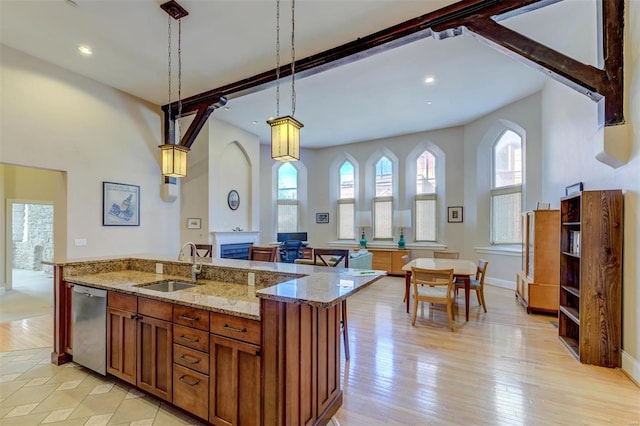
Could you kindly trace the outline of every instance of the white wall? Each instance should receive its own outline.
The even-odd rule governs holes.
[[[218,119],[209,119],[209,209],[210,231],[221,231],[228,232],[237,227],[247,231],[260,231],[260,212],[258,208],[260,204],[260,146],[258,137],[235,127]],[[239,193],[240,203],[237,210],[231,210],[228,205],[227,198],[229,191],[234,189]]]
[[[56,214],[54,231],[57,235],[55,254],[57,260],[92,257],[147,253],[152,254],[174,253],[179,243],[179,203],[164,203],[160,198],[161,171],[158,145],[162,143],[162,122],[159,108],[96,82],[19,52],[0,44],[1,93],[0,113],[2,117],[0,159],[3,163],[65,172],[57,182],[64,187],[54,206]],[[141,190],[141,206],[140,227],[102,227],[102,181],[118,182],[139,185]],[[87,245],[82,247],[73,246],[76,238],[86,238]]]
[[[181,245],[189,241],[199,244],[210,244],[211,240],[209,232],[209,127],[205,125],[192,145],[188,155],[187,174],[186,178],[176,179],[179,188]],[[187,218],[200,218],[201,224],[201,229],[187,229]]]

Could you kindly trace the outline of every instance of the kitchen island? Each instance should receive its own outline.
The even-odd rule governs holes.
[[[73,285],[79,285],[106,290],[108,294],[107,321],[107,372],[212,424],[325,424],[342,404],[342,392],[340,388],[340,302],[379,279],[382,274],[360,274],[358,270],[303,265],[222,259],[211,259],[203,265],[196,281],[190,279],[192,267],[190,263],[158,258],[131,257],[129,258],[54,262],[54,349],[51,362],[59,364],[73,360]],[[196,283],[194,287],[168,292],[152,290],[150,285],[171,280]],[[155,273],[162,264],[162,274]]]

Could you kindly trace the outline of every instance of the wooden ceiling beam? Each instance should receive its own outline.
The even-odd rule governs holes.
[[[296,76],[303,77],[324,71],[413,41],[431,36],[440,39],[468,32],[488,45],[521,61],[547,72],[559,81],[597,101],[605,100],[605,125],[609,126],[624,123],[623,108],[623,50],[624,0],[602,0],[602,52],[604,61],[602,70],[582,63],[498,24],[498,21],[549,5],[560,0],[465,0],[451,5],[295,62]],[[227,99],[237,97],[265,89],[276,84],[276,68],[245,79],[184,99],[182,105],[183,116],[196,113],[196,117],[190,125],[180,143],[189,148],[209,116],[215,109],[225,104]],[[175,120],[178,108],[177,103],[161,107],[165,113],[165,143],[171,143],[172,138],[167,125],[169,120]],[[288,64],[280,67],[280,78],[291,75],[291,68]]]

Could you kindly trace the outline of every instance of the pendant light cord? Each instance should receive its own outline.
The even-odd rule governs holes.
[[[171,21],[171,17],[169,14],[168,19],[168,92],[169,104],[168,108],[169,116],[169,128],[170,134],[173,134],[173,121],[171,115],[171,111],[172,111],[171,107],[172,101],[171,102],[172,88],[172,67],[171,44],[172,40]]]
[[[280,0],[276,0],[276,117],[280,116],[279,110],[280,96],[280,33]]]
[[[295,0],[292,0],[291,13],[292,24],[291,41],[291,69],[292,91],[291,95],[292,97],[292,111],[291,116],[293,117],[295,114],[296,103],[295,80]]]

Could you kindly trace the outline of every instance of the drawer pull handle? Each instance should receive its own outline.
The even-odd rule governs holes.
[[[181,335],[180,334],[179,338],[185,341],[192,343],[198,343],[199,341],[199,339],[192,339],[185,337],[187,336]]]
[[[191,382],[185,379],[186,375],[184,375],[179,378],[179,381],[188,385],[189,386],[193,387],[199,384],[201,382],[198,380],[194,382]]]
[[[178,318],[184,320],[193,322],[198,320],[198,318],[191,318],[181,314]]]
[[[200,363],[200,359],[196,359],[195,361],[191,361],[184,356],[186,355],[182,355],[178,358],[181,360],[186,363],[194,365],[194,364],[198,364]]]
[[[227,324],[226,323],[223,327],[223,329],[234,332],[238,332],[245,333],[247,332],[247,329],[245,328],[240,329],[238,328],[231,327]]]

